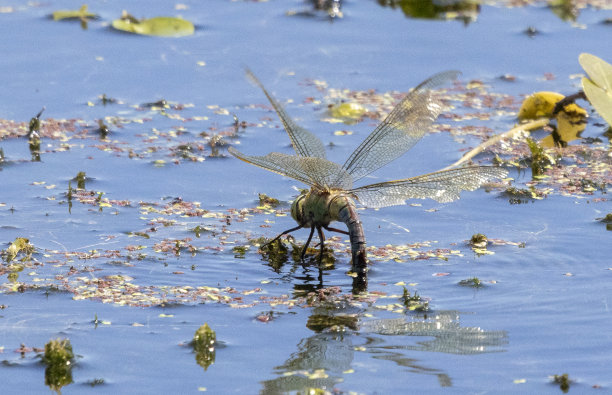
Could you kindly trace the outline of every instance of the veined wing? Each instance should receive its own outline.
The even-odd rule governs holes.
[[[474,166],[462,168],[445,170],[410,178],[374,184],[356,188],[350,191],[363,205],[375,208],[404,204],[406,199],[415,198],[430,198],[440,202],[449,202],[459,198],[461,190],[474,190],[484,183],[491,179],[502,178],[507,175],[507,170],[499,167],[485,166]]]
[[[268,154],[264,156],[251,156],[243,154],[231,146],[228,151],[237,158],[270,171],[295,179],[302,182],[307,185],[322,188],[330,187],[332,180],[341,179],[342,181],[340,185],[334,185],[334,188],[340,188],[344,190],[349,190],[352,186],[352,177],[342,169],[340,165],[323,158],[311,157],[304,157],[274,152]]]
[[[299,156],[325,158],[326,156],[324,146],[320,139],[309,131],[296,124],[293,120],[286,112],[282,106],[266,89],[256,76],[247,68],[246,74],[256,85],[260,87],[274,108],[279,117],[282,122],[296,152]]]
[[[354,182],[396,159],[415,145],[423,136],[431,125],[442,111],[442,102],[432,94],[431,89],[457,77],[460,73],[456,71],[447,71],[435,75],[423,82],[411,91],[391,112],[386,118],[361,144],[350,156],[342,167],[352,175]]]

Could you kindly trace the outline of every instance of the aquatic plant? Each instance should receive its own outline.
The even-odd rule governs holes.
[[[41,361],[47,365],[45,372],[45,383],[50,389],[59,393],[60,389],[64,386],[73,382],[71,370],[74,362],[74,354],[69,339],[55,339],[48,342],[45,346],[44,354]]]
[[[112,28],[126,32],[144,35],[171,37],[177,37],[186,36],[194,34],[195,27],[192,23],[181,18],[167,17],[158,17],[140,20],[123,11],[121,18],[117,19],[112,22]]]
[[[216,333],[211,329],[207,323],[198,328],[195,333],[192,342],[192,346],[196,355],[196,362],[206,371],[210,365],[214,364],[216,355],[215,347],[216,343]]]

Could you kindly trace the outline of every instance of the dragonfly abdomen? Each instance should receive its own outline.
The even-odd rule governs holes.
[[[367,269],[366,250],[366,241],[364,231],[354,203],[352,199],[345,195],[339,195],[330,202],[330,211],[334,212],[336,210],[332,210],[332,206],[337,207],[337,221],[345,223],[348,229],[351,247],[353,270],[360,275],[365,274]]]

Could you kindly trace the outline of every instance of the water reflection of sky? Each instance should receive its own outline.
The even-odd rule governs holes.
[[[259,192],[287,201],[296,195],[295,182],[224,157],[174,164],[167,147],[176,143],[205,143],[200,134],[232,129],[234,112],[241,120],[264,127],[248,127],[239,133],[240,148],[253,153],[290,152],[286,135],[274,127],[279,124],[260,91],[243,78],[244,65],[251,67],[298,121],[335,146],[329,156],[341,162],[373,127],[371,120],[346,127],[320,122],[326,108],[307,104],[307,98],[322,99],[322,94],[308,80],[320,80],[337,89],[403,91],[443,68],[463,71],[463,81],[482,80],[494,92],[523,96],[537,90],[576,91],[579,52],[592,52],[611,62],[608,25],[601,23],[611,12],[585,8],[574,23],[563,21],[544,5],[508,9],[483,5],[473,22],[408,19],[401,10],[380,6],[375,2],[343,2],[343,18],[332,21],[317,12],[314,18],[286,16],[286,11],[308,8],[308,3],[244,2],[185,3],[188,9],[177,11],[168,3],[134,2],[128,11],[136,16],[181,15],[198,25],[194,37],[166,39],[119,34],[104,26],[128,5],[115,1],[90,7],[102,17],[83,31],[77,22],[55,23],[45,17],[55,9],[74,7],[65,1],[37,6],[14,4],[16,11],[0,14],[4,53],[0,80],[5,93],[0,118],[26,122],[44,106],[43,118],[78,118],[91,127],[104,117],[151,118],[146,122],[111,128],[110,140],[132,147],[142,159],[97,147],[97,137],[65,141],[42,138],[41,162],[32,162],[26,138],[1,140],[0,145],[8,161],[1,168],[0,240],[5,246],[16,237],[27,237],[39,250],[35,258],[45,264],[21,271],[19,280],[34,284],[37,277],[53,282],[68,269],[51,263],[61,251],[123,250],[127,245],[152,245],[161,240],[191,238],[198,247],[217,247],[225,234],[228,242],[242,242],[249,237],[270,236],[293,225],[290,217],[261,216],[242,222],[233,219],[170,216],[177,224],[148,223],[163,214],[143,214],[142,201],[157,209],[180,197],[213,212],[256,206]],[[610,339],[604,328],[609,327],[609,245],[604,225],[594,220],[612,211],[605,195],[567,197],[554,193],[544,200],[510,206],[506,197],[478,190],[449,205],[419,200],[420,206],[401,206],[360,212],[370,246],[430,243],[424,250],[455,249],[462,253],[446,260],[380,261],[370,271],[370,291],[401,295],[400,281],[430,300],[434,315],[426,320],[362,304],[349,313],[361,316],[356,330],[313,332],[306,326],[313,309],[260,302],[252,307],[239,309],[211,302],[156,308],[122,307],[90,301],[73,301],[66,291],[12,293],[3,297],[0,324],[0,342],[7,365],[0,368],[0,376],[10,388],[44,389],[44,374],[32,353],[22,359],[11,351],[23,344],[40,347],[52,337],[69,337],[79,358],[70,389],[84,389],[88,381],[102,377],[112,390],[193,391],[205,386],[210,392],[286,392],[311,387],[338,388],[343,391],[402,393],[407,386],[434,391],[445,385],[467,391],[558,392],[559,388],[547,385],[549,375],[567,373],[582,386],[609,385]],[[240,291],[262,289],[246,297],[249,302],[332,286],[350,291],[347,257],[339,253],[333,269],[323,271],[291,263],[273,269],[252,249],[237,258],[229,243],[223,252],[208,249],[192,257],[186,248],[179,254],[150,252],[146,259],[130,253],[131,260],[72,258],[71,263],[85,280],[108,275],[126,275],[142,286],[188,286],[233,287]],[[458,141],[446,133],[427,135],[407,156],[376,174],[372,182],[429,172],[453,162],[477,140]],[[131,201],[131,206],[104,209],[74,202],[69,215],[64,193],[79,170],[87,173],[86,187],[111,199]],[[187,344],[201,324],[208,322],[225,346],[217,350],[215,363],[204,373]],[[464,242],[477,233],[526,245],[491,245],[494,255],[477,256]],[[184,123],[141,105],[161,99],[194,106],[168,114],[208,118]],[[509,115],[482,122],[500,132],[510,129],[516,120]],[[476,289],[456,286],[459,281],[478,276],[486,286]],[[185,126],[185,134],[167,141],[152,129],[167,132]],[[589,124],[581,136],[602,138],[600,127]],[[123,102],[102,107],[97,99],[103,93]],[[514,173],[519,186],[531,181],[530,174]],[[211,228],[198,239],[190,229],[198,226]],[[254,318],[271,311],[274,318],[265,324]],[[354,134],[340,137],[332,134],[337,128],[350,129]],[[517,77],[514,83],[496,79],[506,73]],[[530,38],[524,31],[531,26],[541,33]],[[92,325],[96,315],[111,325]],[[374,304],[396,303],[399,299],[390,297]],[[153,227],[149,240],[133,232],[145,233]],[[154,167],[155,160],[166,160],[166,166]],[[557,77],[546,82],[545,72]]]

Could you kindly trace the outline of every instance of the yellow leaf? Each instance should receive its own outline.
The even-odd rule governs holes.
[[[523,102],[519,111],[518,118],[520,121],[535,119],[543,117],[551,117],[556,103],[563,99],[564,95],[554,92],[549,92],[543,91],[541,92],[537,92],[527,97]]]
[[[367,110],[359,103],[346,102],[338,105],[334,105],[330,110],[331,117],[339,118],[360,118]]]

